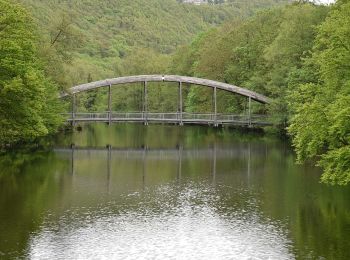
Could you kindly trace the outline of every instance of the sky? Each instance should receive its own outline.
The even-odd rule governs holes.
[[[313,0],[313,2],[318,3],[326,4],[330,4],[335,2],[335,0]]]

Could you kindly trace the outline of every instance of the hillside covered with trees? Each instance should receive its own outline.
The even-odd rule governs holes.
[[[287,2],[283,0],[255,0],[245,5],[239,2],[222,5],[205,5],[197,6],[189,4],[181,4],[174,0],[120,0],[106,1],[86,0],[82,1],[54,0],[41,1],[35,0],[17,0],[33,15],[41,35],[41,49],[42,55],[47,62],[47,72],[62,89],[91,80],[97,80],[103,78],[134,74],[143,66],[144,73],[148,73],[147,68],[160,63],[163,71],[167,64],[167,56],[183,44],[188,44],[198,32],[203,32],[233,18],[244,19],[260,9]],[[135,68],[131,63],[135,60],[143,61]]]

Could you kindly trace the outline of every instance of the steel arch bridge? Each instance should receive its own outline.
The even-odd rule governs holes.
[[[142,122],[147,125],[150,123],[175,123],[180,125],[187,124],[200,124],[217,126],[222,125],[260,126],[269,125],[268,118],[264,115],[255,115],[251,114],[251,100],[264,104],[268,104],[272,101],[265,96],[250,90],[233,85],[216,81],[205,79],[185,76],[171,75],[139,75],[137,76],[128,76],[109,79],[78,85],[69,89],[67,93],[63,93],[59,96],[62,98],[72,96],[72,112],[67,114],[67,121],[72,123],[73,125],[78,122],[105,122],[110,124],[114,122]],[[147,82],[173,82],[178,83],[178,111],[173,113],[154,113],[148,111],[148,101]],[[113,86],[132,83],[143,83],[143,90],[142,111],[134,113],[112,111],[112,99],[111,90]],[[187,113],[183,111],[183,107],[182,86],[184,83],[208,87],[213,89],[213,99],[214,105],[212,113],[201,114],[195,113]],[[99,88],[108,88],[108,110],[97,113],[76,113],[76,96],[80,93]],[[247,97],[249,104],[249,110],[247,115],[230,115],[217,113],[217,89]]]

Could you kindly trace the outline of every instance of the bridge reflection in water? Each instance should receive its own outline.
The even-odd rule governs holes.
[[[160,161],[166,160],[171,161],[177,161],[177,179],[180,180],[182,175],[183,161],[188,160],[211,159],[211,167],[210,172],[213,183],[215,183],[217,168],[217,160],[235,158],[241,158],[247,160],[246,175],[249,181],[251,166],[251,148],[250,144],[243,149],[219,148],[215,145],[209,148],[183,149],[182,145],[175,148],[149,149],[147,147],[136,149],[138,148],[114,148],[109,145],[105,147],[76,147],[73,145],[69,148],[55,148],[54,151],[58,154],[64,157],[69,157],[71,162],[71,175],[75,176],[75,161],[80,158],[86,158],[87,155],[95,158],[101,158],[106,159],[107,171],[107,186],[109,191],[112,168],[112,160],[114,159],[131,160],[129,161],[142,160],[142,180],[144,187],[147,173],[147,160]]]

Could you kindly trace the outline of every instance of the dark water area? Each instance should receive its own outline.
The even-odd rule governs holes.
[[[175,126],[124,124],[108,126],[101,124],[84,125],[81,132],[57,136],[54,150],[27,153],[13,152],[0,156],[0,259],[350,259],[350,187],[334,187],[319,183],[320,170],[310,164],[296,165],[294,153],[286,141],[253,133],[247,134],[234,130],[191,126],[179,127]],[[76,146],[71,149],[72,142]]]

